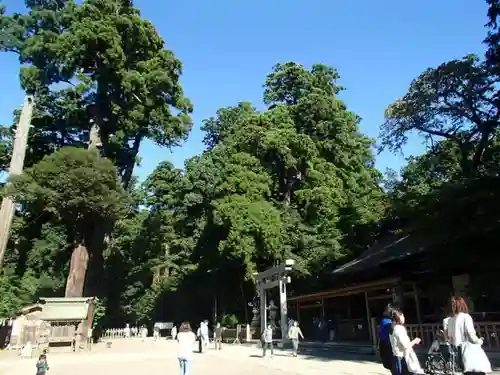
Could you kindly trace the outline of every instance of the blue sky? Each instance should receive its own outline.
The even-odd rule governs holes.
[[[195,126],[186,143],[170,152],[146,142],[141,148],[142,166],[135,171],[140,178],[146,177],[160,161],[169,160],[179,167],[183,166],[184,160],[201,152],[203,135],[200,129],[202,120],[213,115],[218,108],[233,105],[240,101],[251,101],[259,108],[262,104],[262,87],[265,77],[275,63],[293,60],[308,66],[318,62],[335,66],[341,74],[341,83],[348,89],[341,94],[349,108],[362,117],[361,129],[367,135],[377,138],[385,107],[404,94],[412,79],[425,69],[469,53],[483,53],[481,42],[485,35],[486,5],[483,0],[426,0],[412,1],[390,0],[379,1],[369,0],[310,0],[306,2],[297,0],[256,0],[252,1],[202,0],[162,1],[136,0],[134,4],[141,9],[143,16],[151,20],[165,40],[167,48],[172,49],[185,65],[182,82],[186,95],[194,102],[195,112],[193,116]],[[0,54],[0,124],[11,124],[13,110],[22,104],[23,94],[19,87],[18,76],[19,65],[14,55]],[[404,163],[404,156],[385,153],[377,157],[377,165],[381,171],[388,167],[399,169]],[[423,147],[418,139],[413,139],[405,151],[405,155],[422,153]],[[2,0],[9,12],[22,10],[22,0]]]

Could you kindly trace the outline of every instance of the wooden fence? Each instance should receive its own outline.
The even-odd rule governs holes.
[[[228,328],[224,329],[222,337],[224,342],[229,343],[242,343],[250,341],[252,337],[252,331],[249,325],[242,324],[234,328]],[[104,341],[107,340],[121,339],[125,339],[126,337],[124,328],[112,328],[104,330],[100,336],[100,339]],[[131,335],[131,338],[140,337],[140,333],[136,335]],[[167,338],[171,337],[168,333]]]
[[[500,322],[476,322],[475,325],[477,336],[484,339],[483,348],[488,351],[500,351]],[[422,339],[422,346],[429,347],[436,338],[439,331],[443,329],[442,323],[425,323],[423,324],[405,324],[408,334],[411,338],[418,337]],[[372,318],[372,337],[376,339],[372,341],[376,345],[377,331],[378,333],[379,326],[374,318]]]

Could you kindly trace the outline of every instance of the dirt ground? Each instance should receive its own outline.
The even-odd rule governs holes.
[[[263,373],[267,375],[277,374],[284,375],[300,374],[357,375],[361,374],[374,375],[389,375],[380,364],[362,360],[344,359],[340,356],[333,359],[303,355],[296,358],[290,356],[289,352],[277,350],[273,358],[260,358],[261,351],[256,347],[233,345],[226,345],[221,352],[210,349],[204,354],[195,353],[191,375],[242,375]],[[176,355],[176,347],[174,342],[163,339],[155,342],[151,340],[143,342],[139,339],[125,340],[115,340],[110,349],[103,343],[96,344],[91,352],[74,353],[62,352],[52,352],[47,356],[50,367],[48,375],[143,375],[176,374],[179,370]],[[0,375],[16,375],[35,374],[35,368],[36,358],[28,359],[21,359],[12,352],[5,352],[0,355]]]

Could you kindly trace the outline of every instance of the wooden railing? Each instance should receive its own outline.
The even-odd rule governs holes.
[[[118,339],[125,338],[125,329],[123,328],[110,328],[112,329],[107,329],[103,331],[100,337],[100,339],[106,340],[113,339]],[[136,336],[139,337],[139,335]]]
[[[500,351],[500,322],[476,322],[475,325],[477,336],[484,339],[483,348],[489,351]],[[438,332],[443,329],[442,323],[425,323],[423,324],[406,324],[405,326],[410,337],[410,338],[417,337],[422,338],[422,345],[429,348],[431,344],[436,338]],[[378,332],[379,327],[377,324],[376,332]]]
[[[241,324],[234,328],[228,328],[224,329],[223,334],[223,341],[227,343],[239,342],[242,343],[251,340],[253,333],[251,329],[248,325]],[[112,328],[104,330],[100,337],[101,340],[120,339],[126,338],[125,332],[125,328]],[[136,335],[131,335],[131,338],[136,337],[140,337],[140,333]],[[168,334],[167,337],[172,338]],[[212,339],[212,336],[209,338]]]

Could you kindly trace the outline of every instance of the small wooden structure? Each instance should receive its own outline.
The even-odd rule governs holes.
[[[96,298],[92,297],[83,297],[81,298],[40,298],[39,303],[33,306],[31,312],[24,316],[19,342],[17,346],[24,345],[29,341],[36,346],[39,350],[47,349],[51,346],[68,346],[74,350],[79,350],[87,341],[87,336],[91,329],[95,308]]]

